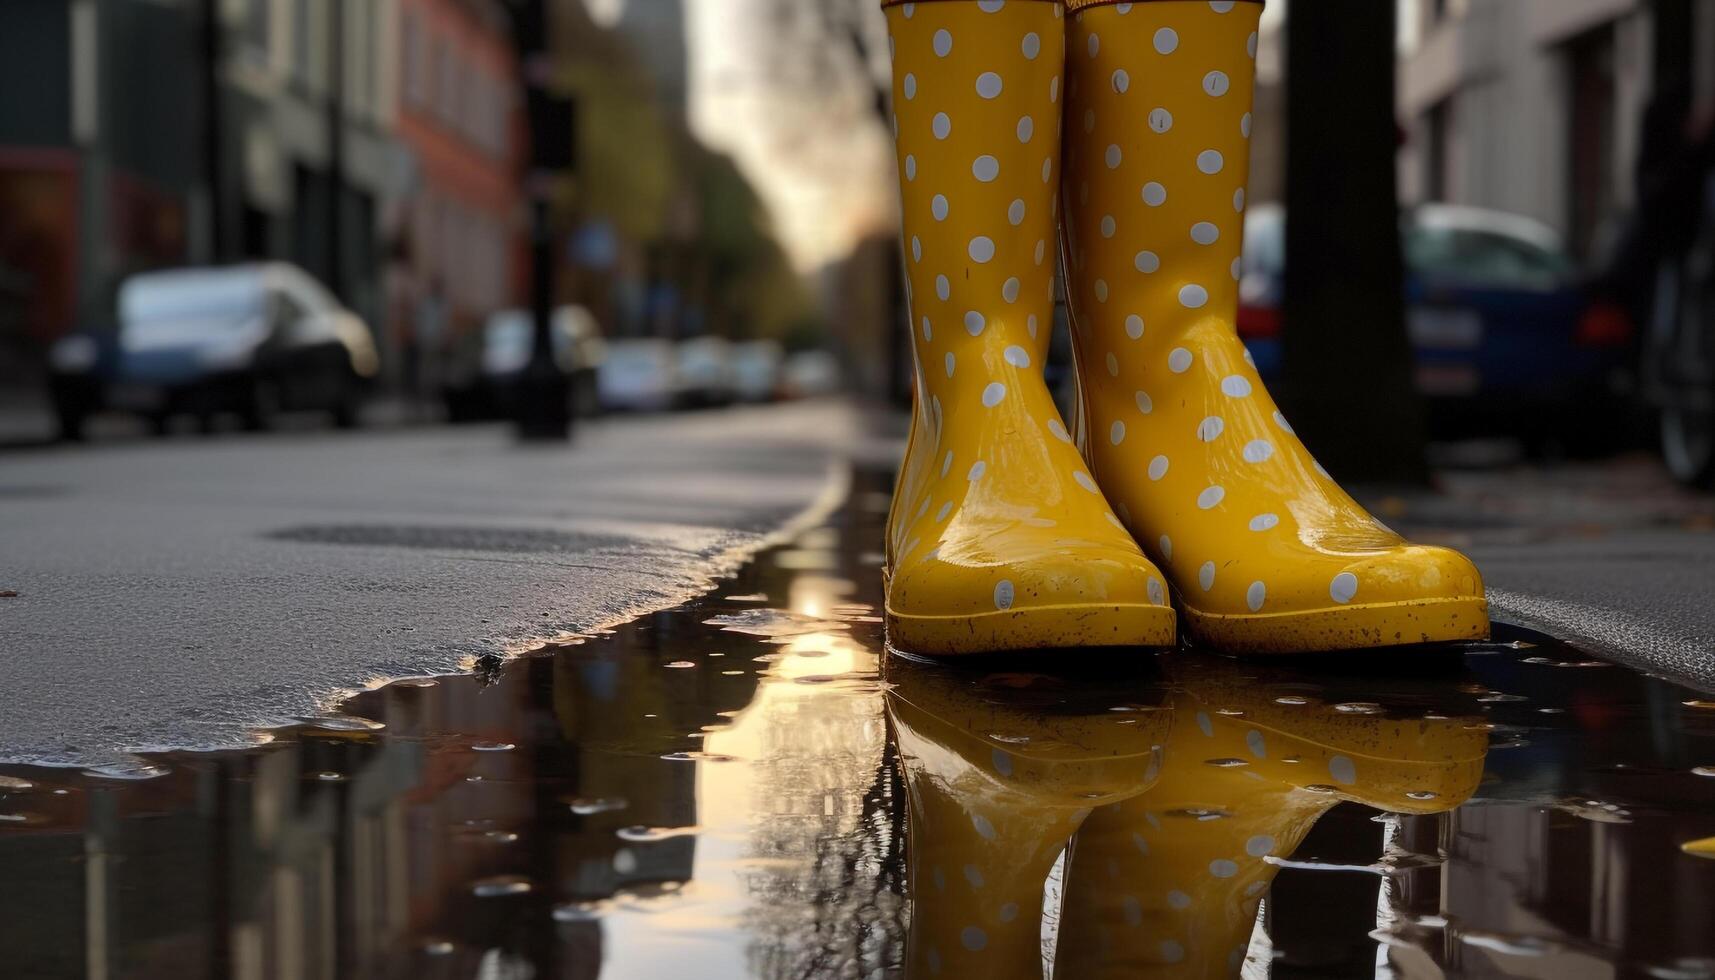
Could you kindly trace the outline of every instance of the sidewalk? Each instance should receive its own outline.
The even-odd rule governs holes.
[[[19,593],[0,600],[0,761],[113,762],[123,750],[246,744],[254,728],[317,712],[337,695],[391,677],[468,669],[481,659],[629,619],[704,592],[795,516],[837,500],[856,423],[842,405],[799,403],[788,406],[608,420],[586,426],[571,448],[521,448],[504,427],[189,437],[9,452],[0,463],[0,589]]]

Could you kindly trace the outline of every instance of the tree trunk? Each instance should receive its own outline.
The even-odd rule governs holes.
[[[1427,483],[1423,405],[1413,383],[1413,355],[1404,322],[1402,262],[1396,193],[1395,4],[1376,0],[1318,0],[1293,4],[1288,15],[1286,265],[1284,291],[1284,394],[1295,425],[1311,450],[1341,480],[1401,483]]]

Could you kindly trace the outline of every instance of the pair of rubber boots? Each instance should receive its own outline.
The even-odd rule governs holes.
[[[917,366],[915,415],[889,521],[887,615],[891,646],[932,656],[1040,648],[1174,645],[1179,611],[1200,644],[1245,653],[1287,653],[1482,639],[1489,627],[1480,574],[1459,552],[1410,544],[1371,517],[1312,459],[1275,406],[1235,330],[1260,2],[1177,0],[1129,3],[1030,0],[930,0],[886,5],[894,63],[893,89],[910,317]],[[1042,376],[1053,320],[1056,252],[1062,255],[1078,382],[1077,413],[1066,425]]]
[[[887,703],[910,807],[907,850],[912,902],[906,977],[1041,978],[1045,881],[1064,850],[1053,977],[1238,977],[1271,882],[1320,818],[1342,800],[1397,813],[1423,815],[1454,809],[1470,797],[1481,781],[1489,727],[1467,707],[1403,681],[1346,686],[1366,702],[1344,702],[1330,689],[1308,697],[1300,675],[1275,678],[1231,660],[1191,656],[1171,663],[1166,686],[1127,676],[1078,680],[1010,673],[980,676],[894,659],[887,666]],[[1146,703],[1115,702],[1115,690],[1136,692]]]

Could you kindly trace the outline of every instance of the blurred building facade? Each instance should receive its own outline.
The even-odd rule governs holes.
[[[1528,214],[1560,230],[1580,257],[1595,260],[1634,202],[1633,177],[1644,117],[1653,97],[1673,86],[1690,86],[1701,104],[1715,97],[1715,5],[1687,0],[1421,0],[1403,5],[1402,46],[1398,92],[1400,121],[1408,134],[1401,153],[1401,192],[1406,202],[1441,201],[1491,207]]]

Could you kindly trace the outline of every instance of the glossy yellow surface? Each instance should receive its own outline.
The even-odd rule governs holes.
[[[1279,868],[1267,858],[1288,858],[1320,816],[1342,799],[1393,812],[1427,814],[1453,809],[1471,796],[1482,777],[1487,729],[1467,718],[1396,717],[1347,712],[1320,702],[1277,704],[1275,692],[1238,669],[1206,665],[1173,678],[1181,690],[1168,705],[1144,705],[1132,713],[1006,706],[1006,692],[946,672],[891,662],[888,699],[910,798],[909,846],[912,914],[907,950],[907,977],[1041,977],[1038,907],[1046,877],[1060,850],[1070,841],[1053,974],[1062,977],[1234,977],[1243,963],[1261,901]]]
[[[903,650],[940,656],[1039,647],[1171,644],[1176,632],[1164,578],[1131,538],[1108,505],[1050,398],[1042,374],[1052,321],[1065,19],[1059,4],[1032,0],[998,3],[958,0],[897,5],[886,11],[894,50],[894,94],[912,337],[916,356],[916,408],[889,524],[887,613],[890,643]]]
[[[1081,392],[1078,439],[1116,512],[1168,575],[1196,640],[1241,652],[1294,652],[1482,638],[1489,629],[1481,578],[1469,559],[1449,549],[1411,545],[1368,515],[1313,461],[1267,393],[1235,332],[1259,4],[1171,1],[1090,7],[1068,16],[1066,117],[1069,133],[1064,190],[1068,280]]]

